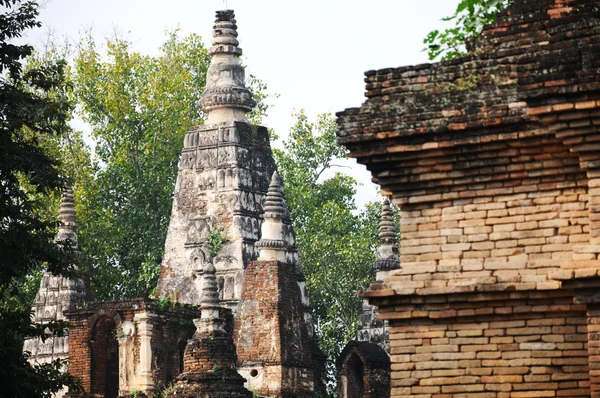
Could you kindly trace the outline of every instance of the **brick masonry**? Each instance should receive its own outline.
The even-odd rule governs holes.
[[[152,300],[144,299],[133,299],[120,302],[108,302],[88,303],[79,308],[71,308],[66,314],[70,322],[69,372],[80,379],[86,392],[103,396],[127,395],[137,390],[148,392],[158,389],[174,380],[183,370],[183,356],[186,342],[193,335],[195,328],[191,320],[200,316],[199,312],[190,308],[168,306],[164,307]]]
[[[316,343],[309,334],[304,316],[304,311],[295,268],[289,264],[276,261],[252,261],[246,270],[241,305],[235,324],[234,337],[237,348],[239,371],[249,382],[249,389],[265,396],[291,397],[314,396],[315,390],[321,387],[318,368],[322,365],[311,355],[317,350]]]
[[[339,141],[372,172],[373,178],[402,210],[401,269],[390,273],[383,283],[376,283],[362,295],[378,306],[379,317],[390,322],[392,396],[429,398],[464,397],[600,397],[600,379],[596,369],[595,295],[577,299],[577,288],[587,293],[599,277],[600,229],[600,51],[600,2],[595,0],[519,0],[481,34],[468,42],[469,55],[453,61],[366,72],[366,104],[338,113]]]

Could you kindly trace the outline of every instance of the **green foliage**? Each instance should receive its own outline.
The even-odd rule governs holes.
[[[157,57],[147,56],[131,50],[131,43],[120,39],[107,40],[105,59],[90,35],[83,39],[76,55],[74,81],[77,97],[81,104],[81,115],[92,127],[92,137],[96,146],[96,157],[91,180],[87,174],[77,179],[83,183],[77,186],[80,224],[80,237],[86,257],[85,266],[91,271],[94,294],[97,299],[117,298],[148,295],[157,281],[172,201],[172,193],[177,171],[177,163],[185,133],[191,125],[201,123],[204,116],[195,105],[203,90],[210,57],[196,34],[181,38],[177,32],[170,32]]]
[[[156,303],[158,311],[160,312],[164,312],[167,308],[173,304],[173,299],[169,296],[164,296],[159,299],[158,299]]]
[[[43,340],[53,335],[63,335],[66,322],[52,322],[42,325],[31,323],[30,308],[20,295],[23,285],[30,291],[45,268],[56,274],[72,275],[75,258],[69,244],[54,244],[53,239],[56,223],[50,221],[43,208],[49,197],[63,189],[64,179],[59,175],[58,161],[43,149],[43,142],[63,136],[68,129],[67,123],[71,109],[71,103],[54,94],[66,85],[65,61],[24,67],[32,58],[33,48],[26,44],[19,45],[12,43],[27,29],[41,26],[37,20],[38,6],[34,1],[0,0],[1,11],[0,18],[0,251],[0,351],[0,389],[2,397],[50,397],[64,386],[69,386],[73,392],[80,391],[80,386],[74,378],[63,372],[63,362],[57,360],[51,363],[30,365],[27,353],[23,354],[23,338],[38,337]]]
[[[461,0],[454,15],[444,18],[443,21],[448,22],[452,22],[454,26],[443,31],[435,30],[429,33],[423,43],[427,45],[426,49],[430,60],[435,60],[439,58],[446,60],[453,59],[465,55],[465,49],[464,45],[467,39],[480,34],[486,24],[493,23],[496,19],[496,14],[504,9],[514,2],[514,0]]]
[[[177,390],[177,384],[175,382],[165,385],[157,391],[155,391],[152,395],[153,398],[168,398],[172,396]]]
[[[114,338],[118,340],[120,338],[125,337],[125,335],[124,331],[122,327],[119,327],[114,330]]]
[[[209,244],[211,257],[215,257],[218,253],[223,244],[227,242],[227,239],[222,229],[216,227],[211,230],[209,237]]]
[[[321,347],[329,361],[330,381],[332,377],[333,362],[345,344],[356,336],[359,315],[361,311],[361,302],[356,292],[374,278],[371,266],[375,259],[374,255],[381,205],[372,204],[360,211],[356,208],[354,197],[357,185],[353,178],[338,172],[325,179],[336,166],[335,161],[345,157],[345,150],[337,144],[335,121],[331,115],[320,115],[316,123],[311,123],[302,111],[296,115],[297,120],[284,144],[284,150],[275,150],[275,157],[284,182],[287,201],[297,238],[300,258],[306,276],[316,330],[319,335]]]

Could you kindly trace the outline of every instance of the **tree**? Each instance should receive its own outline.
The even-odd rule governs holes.
[[[0,251],[0,352],[0,397],[49,397],[66,385],[78,390],[78,385],[73,378],[61,371],[62,364],[59,360],[48,364],[29,364],[22,350],[24,337],[46,337],[54,333],[60,335],[64,330],[64,324],[59,321],[37,326],[30,322],[30,308],[20,305],[18,288],[27,282],[27,277],[46,268],[51,272],[68,276],[73,272],[74,257],[69,242],[54,244],[53,239],[56,223],[45,217],[40,205],[45,197],[60,190],[65,184],[59,173],[58,162],[42,149],[41,142],[51,137],[61,137],[68,129],[67,123],[72,104],[51,93],[65,85],[65,62],[60,62],[24,69],[33,52],[31,45],[14,45],[13,40],[20,37],[26,29],[41,26],[37,20],[38,6],[34,1],[0,0],[3,12],[0,16]]]
[[[334,382],[334,362],[347,342],[356,338],[359,317],[362,303],[356,292],[365,287],[375,277],[371,267],[374,261],[381,207],[379,203],[374,203],[359,211],[354,200],[357,184],[353,178],[338,172],[326,179],[336,167],[336,161],[345,157],[345,149],[336,143],[336,126],[332,115],[320,115],[316,123],[311,123],[302,111],[296,115],[297,120],[283,144],[283,150],[275,150],[275,157],[284,182],[286,197],[298,243],[300,260],[306,276],[316,330],[320,338],[321,347],[329,362],[329,379]]]
[[[93,292],[96,299],[112,299],[123,297],[147,296],[156,285],[171,208],[171,198],[177,172],[177,163],[185,133],[191,125],[202,123],[203,115],[194,105],[205,85],[205,77],[210,58],[198,35],[181,38],[177,32],[171,32],[157,57],[140,54],[132,50],[130,42],[118,38],[106,40],[107,60],[103,58],[90,33],[82,40],[75,59],[74,81],[77,97],[81,104],[81,116],[92,126],[92,138],[96,147],[96,157],[92,175],[81,175],[76,192],[81,227],[79,232],[86,259],[84,263],[91,277]]]
[[[427,49],[430,61],[440,58],[442,60],[447,60],[456,58],[465,55],[465,43],[468,38],[481,34],[485,25],[492,23],[496,20],[496,14],[504,9],[514,2],[514,0],[461,0],[454,15],[444,18],[443,21],[449,22],[453,22],[454,26],[443,31],[435,30],[429,33],[423,42],[428,45]]]

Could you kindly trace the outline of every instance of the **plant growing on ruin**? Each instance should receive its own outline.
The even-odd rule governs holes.
[[[492,23],[496,20],[496,14],[504,9],[514,2],[514,0],[461,0],[454,15],[444,18],[443,21],[453,23],[453,26],[443,31],[435,30],[429,33],[424,40],[430,61],[438,59],[445,60],[453,59],[462,56],[466,54],[465,43],[467,39],[478,35],[482,32],[485,25]]]
[[[218,227],[214,227],[210,232],[209,239],[209,243],[210,253],[212,258],[216,257],[223,244],[227,242],[227,238],[223,230]]]
[[[174,300],[169,296],[164,296],[157,300],[156,303],[157,309],[159,312],[163,312],[167,310],[172,304],[173,306]]]
[[[115,339],[119,339],[125,337],[125,333],[122,327],[117,327],[114,331],[114,335]]]
[[[177,384],[174,382],[171,383],[163,386],[157,391],[155,391],[152,395],[153,398],[168,398],[172,396],[177,390]]]

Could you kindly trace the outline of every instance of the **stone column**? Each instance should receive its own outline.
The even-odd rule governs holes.
[[[153,325],[150,321],[152,315],[146,312],[135,314],[134,319],[137,323],[138,333],[140,337],[140,358],[139,387],[145,391],[149,391],[153,389],[154,385],[152,374],[152,344],[151,346]]]

